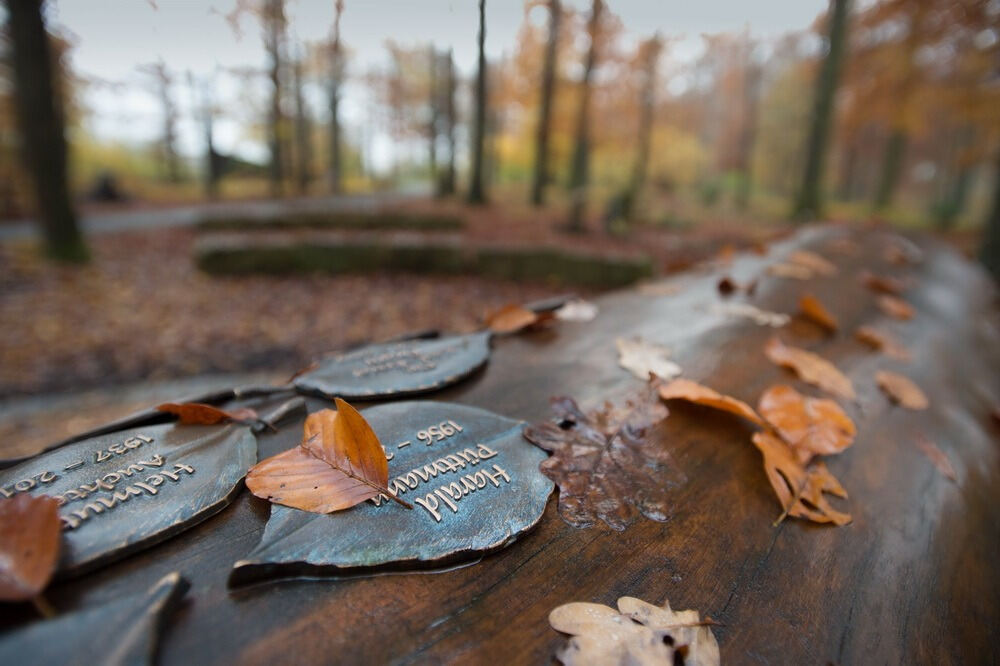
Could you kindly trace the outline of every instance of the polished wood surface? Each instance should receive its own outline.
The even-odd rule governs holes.
[[[642,383],[616,365],[615,337],[635,334],[671,347],[686,376],[755,404],[762,390],[780,381],[820,395],[765,359],[763,346],[775,330],[716,314],[709,307],[724,301],[715,288],[720,275],[760,282],[748,302],[771,311],[794,312],[802,291],[814,293],[840,319],[841,331],[832,337],[798,318],[778,333],[784,341],[823,353],[852,378],[859,402],[844,406],[860,428],[856,445],[827,462],[851,496],[836,506],[853,514],[854,523],[839,529],[790,519],[772,528],[780,508],[768,484],[747,423],[708,409],[671,403],[671,415],[654,431],[688,480],[674,492],[673,517],[663,524],[641,518],[622,533],[603,526],[576,530],[560,520],[554,494],[536,531],[472,566],[435,574],[404,574],[342,580],[275,582],[230,590],[226,583],[231,566],[256,545],[268,516],[268,504],[244,492],[223,512],[164,543],[79,579],[57,583],[47,594],[55,608],[69,611],[143,590],[173,570],[192,582],[188,600],[166,624],[159,652],[163,664],[244,663],[548,663],[565,638],[548,627],[549,610],[574,600],[612,604],[622,594],[699,610],[725,625],[715,628],[724,662],[778,664],[995,663],[1000,653],[1000,425],[990,415],[1000,403],[1000,331],[996,288],[980,271],[945,247],[925,245],[921,264],[900,267],[883,260],[888,236],[880,231],[850,231],[857,252],[837,255],[830,243],[848,231],[827,227],[809,230],[771,247],[768,256],[738,256],[732,264],[685,274],[671,281],[678,293],[656,295],[638,288],[603,297],[598,319],[495,340],[490,363],[469,379],[428,398],[467,403],[530,422],[548,419],[551,395],[571,395],[587,408],[625,397]],[[905,296],[918,312],[910,323],[887,320],[857,276],[863,268],[913,280]],[[764,268],[797,247],[812,248],[838,264],[841,274],[803,282],[767,276]],[[874,383],[879,369],[902,371],[923,387],[932,405],[917,413],[891,405]],[[893,329],[914,355],[908,365],[871,351],[852,337],[856,326],[875,323]],[[296,444],[302,417],[273,434],[260,434],[261,458]],[[921,435],[938,444],[957,470],[957,483],[945,478],[915,444]],[[0,618],[7,628],[34,617],[30,607],[7,607]],[[310,410],[325,404],[310,398]]]

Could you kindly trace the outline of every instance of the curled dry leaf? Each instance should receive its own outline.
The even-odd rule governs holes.
[[[747,303],[732,302],[730,303],[716,303],[712,305],[711,311],[728,316],[746,318],[761,326],[768,326],[778,328],[784,326],[790,321],[790,317],[785,314],[763,310]]]
[[[681,374],[682,368],[670,359],[670,351],[667,347],[646,341],[641,338],[616,338],[616,345],[619,355],[619,365],[644,381],[649,379],[651,373],[662,379],[670,379]]]
[[[229,421],[244,423],[259,422],[259,417],[257,412],[249,408],[242,408],[229,411],[223,410],[208,404],[198,403],[165,403],[155,407],[159,411],[174,414],[178,419],[179,423],[187,425],[212,425]]]
[[[777,385],[769,388],[761,395],[758,405],[758,411],[765,420],[772,425],[780,436],[792,449],[801,463],[806,463],[815,455],[827,455],[839,453],[851,445],[856,437],[856,426],[847,414],[833,400],[812,398],[804,395],[787,385]]]
[[[549,615],[549,623],[555,630],[571,635],[570,641],[556,654],[557,659],[567,666],[598,664],[633,664],[674,666],[677,662],[690,666],[717,666],[720,662],[719,646],[710,629],[711,620],[702,621],[697,610],[673,611],[667,601],[662,608],[632,597],[621,597],[618,601],[618,611],[602,604],[579,602],[568,603],[553,609]]]
[[[624,408],[616,408],[608,402],[603,409],[586,414],[568,397],[552,398],[553,421],[530,426],[523,433],[527,439],[553,455],[541,463],[540,470],[559,486],[559,513],[568,524],[579,528],[590,527],[600,520],[619,532],[634,522],[640,513],[653,520],[666,521],[671,513],[670,489],[687,481],[662,443],[649,437],[652,426],[666,417],[668,411],[655,395],[655,385],[651,384],[639,397],[626,402]]]
[[[580,299],[575,299],[568,302],[554,312],[555,318],[562,321],[579,322],[585,322],[593,320],[597,315],[599,311],[598,306],[591,302]]]
[[[768,266],[767,273],[772,276],[792,279],[803,280],[811,279],[814,275],[814,271],[805,266],[791,263],[779,263]]]
[[[911,357],[909,351],[890,334],[869,326],[861,326],[855,332],[855,338],[868,345],[874,349],[879,350],[891,357],[904,361],[909,361]]]
[[[753,442],[763,455],[765,472],[772,487],[779,499],[783,512],[777,523],[786,515],[807,519],[815,522],[845,525],[851,522],[851,515],[835,510],[824,496],[828,493],[843,498],[847,498],[847,493],[822,462],[816,462],[808,467],[803,467],[791,447],[779,438],[767,432],[758,432],[753,435]]]
[[[924,436],[918,436],[916,440],[916,445],[931,461],[942,475],[954,482],[957,482],[957,475],[947,455],[935,444]]]
[[[854,400],[856,396],[852,382],[831,363],[819,356],[806,350],[786,345],[774,336],[765,347],[765,353],[772,362],[792,370],[804,381],[845,399]]]
[[[513,333],[551,319],[555,316],[551,312],[540,314],[517,304],[508,304],[485,316],[485,323],[487,328],[495,333]]]
[[[878,371],[875,378],[878,385],[891,400],[905,408],[913,410],[923,410],[929,406],[929,401],[921,389],[910,379],[900,374],[888,371]]]
[[[860,276],[861,283],[871,290],[878,293],[898,296],[905,290],[906,286],[903,281],[893,277],[874,274],[868,271],[863,271]]]
[[[805,294],[800,298],[799,305],[801,314],[807,319],[817,324],[828,331],[833,332],[838,329],[838,323],[836,317],[814,296],[810,294]]]
[[[345,401],[336,398],[337,411],[326,409],[309,415],[305,421],[303,440],[299,446],[261,461],[250,469],[246,478],[247,488],[255,495],[272,502],[316,513],[327,513],[348,508],[382,493],[409,509],[413,507],[398,498],[386,488],[388,481],[388,462],[384,451],[376,435],[362,415]]]
[[[0,500],[0,601],[25,601],[37,597],[47,585],[53,575],[58,559],[60,549],[61,525],[57,510],[59,504],[55,498],[43,495],[33,496],[26,493],[18,493],[11,498]]]
[[[742,401],[719,393],[707,387],[687,379],[676,379],[660,387],[659,392],[660,397],[665,400],[679,399],[728,412],[744,418],[758,425],[764,426],[765,422],[749,405]]]
[[[816,274],[828,276],[836,275],[838,272],[836,265],[814,252],[803,250],[797,250],[788,255],[787,262],[804,267]]]
[[[879,308],[887,315],[893,318],[901,320],[909,320],[913,318],[915,312],[912,306],[902,299],[888,295],[881,295],[877,301]]]

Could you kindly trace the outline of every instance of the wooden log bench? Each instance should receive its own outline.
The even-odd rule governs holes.
[[[750,439],[752,426],[709,409],[672,403],[670,415],[652,433],[672,455],[686,481],[672,491],[671,515],[665,523],[642,518],[620,533],[602,524],[581,530],[560,519],[555,492],[537,529],[474,565],[443,572],[226,586],[231,567],[258,544],[271,507],[244,490],[226,510],[167,541],[89,574],[53,584],[46,597],[63,612],[141,592],[170,572],[179,572],[192,583],[186,602],[165,624],[157,653],[162,664],[389,663],[549,663],[566,638],[548,626],[549,611],[572,600],[613,604],[622,594],[697,610],[714,618],[723,662],[784,664],[995,663],[1000,657],[1000,572],[1000,426],[990,414],[1000,403],[1000,338],[996,289],[984,273],[948,249],[919,241],[923,261],[902,268],[886,262],[884,254],[892,240],[886,232],[821,226],[773,245],[765,257],[749,254],[654,285],[602,296],[598,318],[496,339],[487,367],[462,382],[426,397],[482,407],[533,424],[550,418],[549,397],[569,394],[586,408],[622,398],[642,384],[617,364],[615,338],[635,335],[670,346],[685,376],[753,404],[767,386],[787,382],[814,396],[820,394],[767,360],[762,349],[775,330],[721,313],[710,306],[723,301],[716,287],[721,276],[758,284],[752,296],[732,295],[765,310],[794,313],[801,293],[809,290],[835,313],[842,329],[834,337],[795,317],[780,337],[829,358],[855,382],[857,404],[842,404],[858,425],[857,443],[827,463],[851,496],[840,504],[854,516],[852,524],[839,528],[790,519],[771,526],[780,510]],[[913,320],[893,326],[913,360],[902,367],[853,339],[858,325],[887,321],[857,277],[865,269],[905,276],[911,282],[905,296],[917,311]],[[813,249],[838,264],[840,275],[801,281],[767,275],[766,267],[797,248]],[[922,387],[931,404],[917,413],[892,405],[875,385],[874,373],[885,368],[901,369]],[[298,444],[302,417],[258,438],[261,459]],[[947,480],[915,444],[919,436],[935,442],[951,461],[958,480]],[[36,618],[29,605],[1,605],[0,620],[7,630]],[[330,406],[324,400],[308,398],[309,410]]]

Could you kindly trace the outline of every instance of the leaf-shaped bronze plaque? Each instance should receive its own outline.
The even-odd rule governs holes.
[[[230,579],[232,585],[266,578],[309,576],[337,576],[383,569],[414,570],[440,567],[504,547],[539,522],[554,484],[537,470],[545,454],[522,438],[523,423],[478,408],[443,402],[402,402],[376,406],[363,412],[389,457],[389,490],[415,506],[411,511],[380,496],[348,509],[323,515],[274,504],[260,544],[243,560],[236,563]]]
[[[144,594],[118,599],[111,602],[60,615],[54,619],[36,622],[24,628],[5,634],[0,642],[0,664],[53,664],[91,666],[98,664],[119,666],[154,663],[161,628],[166,615],[172,612],[183,598],[189,586],[187,582],[175,572],[163,578]]]
[[[248,468],[256,462],[256,440],[249,427],[239,425],[211,426],[160,424],[110,433],[64,446],[0,472],[0,498],[25,493],[50,495],[60,501],[59,513],[63,529],[63,548],[57,575],[73,574],[88,570],[162,540],[210,516],[226,506],[236,493]]]
[[[435,390],[461,380],[483,365],[489,358],[491,332],[485,331],[471,334],[430,339],[418,339],[372,345],[348,352],[332,355],[320,361],[317,367],[294,379],[294,386],[300,391],[325,397],[351,399],[411,395]]]

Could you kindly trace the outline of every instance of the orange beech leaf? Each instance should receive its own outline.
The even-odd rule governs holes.
[[[879,297],[877,302],[880,309],[887,315],[893,318],[901,320],[909,320],[913,318],[915,312],[912,306],[902,299],[888,295],[883,295]]]
[[[884,353],[888,356],[904,361],[909,361],[911,358],[909,351],[890,334],[868,326],[861,326],[855,332],[856,339]]]
[[[799,305],[801,314],[807,319],[832,332],[838,330],[838,324],[837,320],[816,297],[810,294],[805,294],[800,298]]]
[[[806,350],[786,345],[779,339],[775,337],[770,340],[765,347],[765,353],[772,362],[792,370],[804,381],[845,399],[854,400],[856,396],[851,380],[846,376],[830,362],[815,354]]]
[[[747,419],[758,425],[765,426],[764,420],[749,405],[742,401],[719,393],[707,387],[690,380],[679,378],[659,387],[660,397],[664,400],[678,399],[725,411]]]
[[[807,468],[802,466],[790,446],[779,438],[767,432],[758,432],[753,435],[753,442],[763,455],[765,472],[771,485],[781,504],[783,511],[776,524],[788,515],[822,523],[831,523],[840,526],[850,523],[852,519],[850,515],[838,511],[831,506],[825,496],[825,492],[843,498],[847,498],[847,493],[822,462],[814,463]]]
[[[486,315],[485,322],[487,328],[496,333],[514,333],[540,322],[541,318],[538,314],[522,306],[514,304],[508,304]]]
[[[803,250],[797,250],[788,255],[787,260],[793,264],[802,266],[817,274],[829,276],[836,275],[838,272],[836,265],[814,252]]]
[[[860,276],[862,284],[871,290],[879,293],[898,296],[905,290],[906,286],[903,281],[893,277],[877,275],[867,271],[863,271]]]
[[[925,394],[912,380],[900,374],[888,371],[878,371],[876,375],[876,383],[891,400],[905,408],[913,410],[923,410],[929,406],[929,402]]]
[[[189,425],[211,425],[229,421],[233,421],[242,423],[259,421],[259,416],[255,410],[248,408],[242,408],[230,411],[223,410],[213,406],[201,403],[165,403],[156,407],[158,411],[170,413],[176,415],[179,423]]]
[[[0,601],[22,601],[34,599],[44,590],[53,575],[58,559],[60,549],[61,525],[57,510],[59,505],[55,498],[43,495],[36,496],[20,493],[11,498],[0,500]]]
[[[340,398],[335,398],[337,411],[326,409],[309,415],[305,422],[303,440],[299,446],[261,461],[249,470],[246,479],[247,488],[255,495],[272,502],[316,513],[327,513],[352,507],[381,493],[408,508],[413,507],[398,498],[386,488],[388,481],[388,462],[383,448],[371,427],[359,412]]]
[[[837,454],[850,446],[856,435],[856,426],[838,404],[828,399],[819,399],[805,396],[786,384],[769,387],[762,395],[758,404],[758,413],[773,426],[784,441],[789,444],[804,464],[815,455]]]
[[[922,436],[916,437],[916,445],[931,461],[942,475],[954,482],[957,482],[957,475],[947,455],[930,440]]]
[[[776,277],[779,277],[802,280],[807,280],[813,277],[814,273],[810,268],[798,264],[786,263],[779,263],[768,266],[767,273]]]

